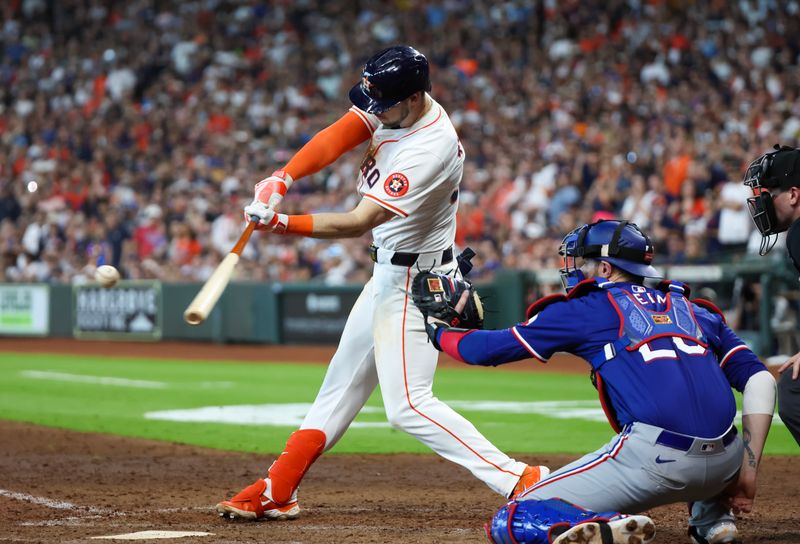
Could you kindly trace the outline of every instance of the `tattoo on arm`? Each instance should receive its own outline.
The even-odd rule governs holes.
[[[752,439],[750,431],[745,427],[743,427],[743,437],[744,447],[746,452],[748,465],[753,468],[757,468],[758,463],[755,455],[750,445],[751,439]]]

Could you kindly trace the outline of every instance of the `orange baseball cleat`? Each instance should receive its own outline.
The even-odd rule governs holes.
[[[271,497],[270,480],[267,478],[258,480],[227,501],[220,502],[216,505],[216,509],[220,516],[232,519],[241,518],[239,519],[257,520],[262,518],[274,520],[296,519],[300,513],[295,490],[286,504],[276,504]]]

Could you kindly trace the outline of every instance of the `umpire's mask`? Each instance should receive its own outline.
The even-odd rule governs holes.
[[[764,154],[753,161],[747,169],[742,182],[753,190],[753,195],[747,199],[749,210],[754,222],[762,237],[759,254],[764,256],[772,249],[777,241],[777,234],[786,230],[789,225],[781,225],[775,210],[774,199],[781,192],[800,185],[800,149],[776,145],[774,151]]]

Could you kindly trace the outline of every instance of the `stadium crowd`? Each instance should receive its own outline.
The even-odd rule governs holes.
[[[497,268],[554,268],[556,248],[564,233],[580,223],[609,216],[630,219],[654,235],[660,262],[701,263],[744,255],[753,230],[740,180],[746,161],[778,143],[797,145],[800,137],[800,6],[797,1],[751,0],[694,2],[647,0],[578,1],[574,0],[395,0],[168,1],[10,0],[2,4],[0,79],[0,281],[82,282],[89,277],[98,260],[117,266],[128,279],[203,280],[230,249],[243,228],[241,208],[252,198],[252,185],[279,167],[318,130],[342,115],[349,106],[346,93],[367,56],[389,45],[408,42],[427,55],[432,65],[433,95],[450,113],[468,155],[460,197],[457,243],[479,251],[475,276],[488,279]],[[251,280],[361,282],[369,276],[368,240],[322,241],[256,234],[247,248],[239,277]],[[347,210],[356,205],[358,151],[293,186],[281,208],[290,213]]]

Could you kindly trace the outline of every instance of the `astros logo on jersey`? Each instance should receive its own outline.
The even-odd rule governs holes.
[[[400,197],[407,193],[409,186],[409,182],[406,176],[401,173],[392,173],[387,178],[384,183],[385,192],[390,196],[395,197]]]

